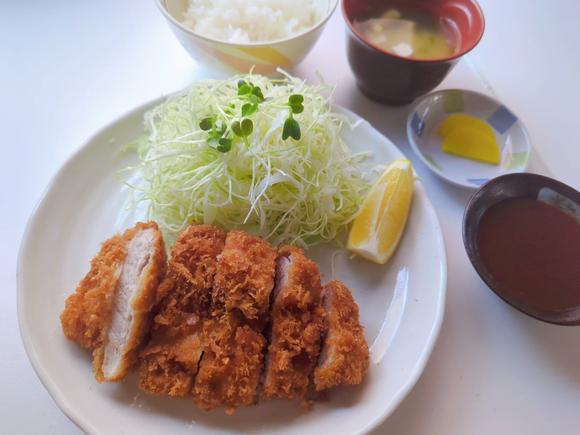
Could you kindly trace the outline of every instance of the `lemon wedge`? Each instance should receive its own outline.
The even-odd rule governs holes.
[[[408,216],[414,189],[414,178],[412,166],[408,160],[401,159],[393,162],[385,171],[369,192],[362,205],[358,215],[355,219],[351,228],[347,244],[349,250],[367,259],[380,264],[385,264],[395,251],[404,230]]]
[[[447,117],[438,128],[438,134],[443,138],[442,151],[450,154],[495,165],[499,164],[501,159],[501,151],[496,139],[495,133],[489,124],[482,120],[472,116],[464,114],[454,114]]]

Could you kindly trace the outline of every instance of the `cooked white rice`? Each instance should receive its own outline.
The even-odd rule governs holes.
[[[329,5],[328,0],[189,0],[189,7],[184,15],[183,23],[198,34],[214,39],[233,43],[268,42],[286,38],[311,28],[324,19]]]

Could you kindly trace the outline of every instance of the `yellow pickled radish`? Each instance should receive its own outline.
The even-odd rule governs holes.
[[[443,138],[442,151],[458,156],[491,164],[499,164],[501,159],[501,152],[494,132],[490,125],[481,119],[465,114],[452,114],[445,119],[438,129],[438,134]]]
[[[402,159],[393,162],[385,171],[369,192],[362,205],[359,213],[352,225],[347,243],[347,247],[350,251],[376,263],[385,264],[394,253],[404,230],[411,205],[414,187],[414,178],[412,166],[408,160]]]
[[[456,128],[461,127],[468,127],[482,132],[483,133],[488,135],[490,139],[495,139],[495,134],[491,126],[486,122],[476,117],[462,113],[457,113],[448,116],[441,124],[438,129],[438,133],[443,137],[447,135]]]
[[[444,137],[442,146],[442,150],[447,153],[466,158],[482,162],[496,165],[500,163],[501,155],[499,147],[495,139],[490,140],[487,134],[481,131],[467,127],[457,127]]]

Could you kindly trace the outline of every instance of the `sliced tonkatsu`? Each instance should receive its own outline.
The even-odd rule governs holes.
[[[151,317],[151,310],[155,301],[156,290],[165,273],[166,259],[163,239],[156,223],[137,223],[133,228],[104,242],[98,254],[92,259],[90,271],[82,280],[73,294],[67,298],[64,311],[61,315],[61,324],[66,337],[84,347],[93,350],[93,364],[96,378],[99,382],[120,380],[124,377],[136,360],[138,351],[149,330]]]
[[[263,352],[266,342],[264,335],[247,325],[240,325],[239,320],[228,313],[218,318],[206,323],[204,354],[199,367],[193,391],[195,403],[201,408],[207,411],[223,407],[227,413],[232,415],[239,406],[249,406],[255,404],[257,400],[257,391],[263,364]]]
[[[325,285],[322,294],[322,304],[325,310],[325,336],[319,362],[314,373],[314,380],[317,392],[322,390],[341,385],[355,385],[360,384],[369,367],[369,352],[367,343],[364,336],[364,329],[360,324],[358,307],[347,287],[339,281],[335,280]]]
[[[141,353],[141,362],[139,372],[139,387],[150,394],[177,396],[184,396],[190,394],[203,350],[203,323],[211,317],[211,293],[217,268],[218,258],[223,249],[226,236],[225,232],[215,227],[207,225],[192,225],[180,233],[172,249],[166,277],[158,289],[157,296],[158,301],[151,334],[151,341]]]
[[[223,311],[239,315],[243,321],[247,321],[259,327],[268,319],[270,295],[274,285],[277,250],[265,240],[242,231],[233,230],[227,233],[226,246],[219,262],[219,271],[214,282],[213,299],[214,305],[218,316]]]
[[[220,408],[231,414],[239,407],[253,405],[260,399],[297,399],[309,404],[313,393],[337,386],[360,384],[369,367],[369,351],[359,319],[358,308],[349,290],[339,281],[332,281],[322,288],[319,267],[306,257],[303,250],[290,246],[274,247],[264,240],[242,231],[225,231],[210,225],[191,225],[179,234],[167,262],[162,235],[155,223],[139,223],[134,227],[106,241],[91,262],[91,268],[72,295],[67,298],[61,320],[63,330],[67,338],[92,351],[95,376],[99,382],[121,380],[138,361],[140,389],[150,394],[170,396],[192,396],[196,405],[207,411]]]
[[[301,249],[283,245],[278,251],[276,283],[272,296],[270,342],[266,358],[262,397],[269,399],[287,399],[304,398],[308,390],[311,375],[319,355],[324,313],[320,303],[321,285],[319,267],[306,257]]]
[[[263,364],[263,352],[266,342],[262,332],[268,318],[270,295],[274,285],[277,250],[266,241],[241,231],[231,231],[227,235],[224,249],[220,257],[214,282],[212,320],[206,323],[206,344],[193,390],[195,402],[203,409],[208,410],[219,408],[224,408],[230,413],[240,406],[247,406],[255,403],[257,399],[257,391]]]
[[[191,333],[178,338],[158,337],[152,340],[140,354],[141,360],[139,371],[139,388],[150,394],[177,397],[183,397],[190,394],[203,350],[202,339],[201,335],[197,333]]]

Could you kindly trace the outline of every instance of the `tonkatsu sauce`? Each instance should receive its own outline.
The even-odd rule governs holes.
[[[533,309],[560,311],[580,306],[580,225],[576,219],[555,206],[532,199],[509,199],[496,204],[484,213],[479,226],[477,242],[482,262],[492,278],[496,289],[507,299],[516,304]]]

